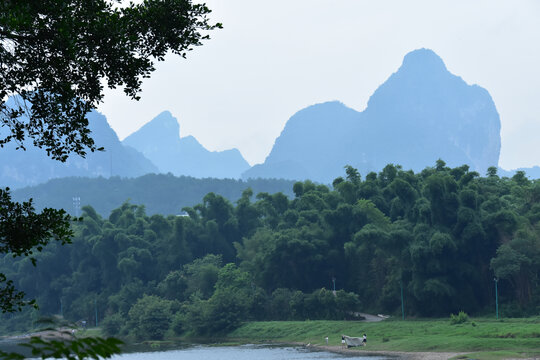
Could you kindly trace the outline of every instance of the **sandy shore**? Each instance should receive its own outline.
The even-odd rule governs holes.
[[[22,335],[9,336],[3,337],[3,339],[12,341],[25,340],[29,339],[32,337],[38,337],[49,340],[52,339],[72,339],[76,332],[76,330],[69,328],[64,327],[57,329],[52,329],[31,333],[22,334]]]
[[[409,352],[387,351],[376,351],[365,348],[343,348],[339,346],[310,345],[309,347],[314,349],[343,354],[365,355],[372,356],[376,355],[383,356],[389,356],[404,360],[446,360],[457,356],[466,354],[467,353],[451,352]]]
[[[447,360],[462,355],[468,354],[471,352],[411,352],[389,351],[381,351],[371,350],[362,347],[356,348],[343,348],[340,346],[309,345],[308,345],[304,346],[318,350],[336,353],[351,355],[384,356],[394,357],[400,360]],[[540,357],[532,357],[534,358],[506,359],[509,360],[540,360]]]

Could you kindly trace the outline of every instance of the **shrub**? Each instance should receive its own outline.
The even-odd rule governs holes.
[[[101,325],[105,335],[110,336],[118,336],[120,333],[120,331],[125,324],[125,318],[121,314],[117,313],[108,316],[102,321]]]
[[[156,296],[143,295],[131,308],[128,313],[128,324],[131,328],[131,330],[138,340],[161,340],[169,328],[172,315],[171,307],[175,304],[173,301],[166,300]]]
[[[465,312],[461,311],[456,315],[452,314],[450,316],[450,323],[451,325],[460,324],[467,322],[469,319],[469,317]]]
[[[180,335],[186,330],[185,326],[184,325],[185,321],[185,317],[183,313],[179,312],[173,316],[171,327],[175,334]]]
[[[275,320],[289,320],[291,317],[291,299],[293,294],[292,290],[284,288],[279,288],[273,291],[270,302],[271,319]]]

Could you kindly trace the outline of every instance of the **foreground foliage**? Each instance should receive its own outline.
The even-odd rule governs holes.
[[[76,360],[88,358],[96,359],[105,358],[109,358],[116,354],[120,353],[120,346],[123,342],[114,338],[108,338],[90,337],[77,339],[63,340],[50,340],[37,337],[32,337],[28,343],[24,343],[19,346],[27,347],[32,357],[38,357],[42,359],[53,358],[61,358],[69,360]],[[12,352],[8,353],[0,350],[0,358],[7,360],[22,360],[28,358],[20,353]]]
[[[8,254],[14,258],[21,257],[26,258],[34,267],[36,263],[35,252],[39,252],[52,240],[56,240],[63,245],[70,242],[73,233],[70,227],[70,216],[63,210],[58,210],[47,208],[40,213],[36,213],[31,200],[21,203],[13,202],[8,188],[0,190],[0,254]],[[24,305],[35,305],[35,301],[24,299],[25,294],[14,286],[13,280],[8,280],[4,273],[0,272],[0,309],[2,313],[20,311]]]
[[[71,153],[83,156],[89,151],[103,150],[91,138],[86,114],[102,101],[104,83],[111,89],[121,85],[128,96],[138,100],[143,78],[149,77],[154,69],[154,61],[161,61],[169,51],[182,56],[209,36],[200,32],[220,28],[221,24],[209,25],[207,16],[211,11],[204,5],[193,4],[188,0],[151,0],[123,5],[116,1],[100,0],[94,1],[74,0],[12,1],[0,1],[0,147],[14,141],[18,149],[33,146],[43,148],[51,158],[65,162]],[[33,252],[40,251],[53,239],[59,240],[62,245],[69,242],[72,234],[68,218],[63,210],[44,209],[41,213],[36,213],[31,202],[20,203],[12,202],[8,188],[0,191],[0,253],[34,265],[36,261]],[[96,338],[88,340],[75,340],[68,346],[62,342],[33,339],[29,346],[39,345],[33,349],[34,355],[45,357],[91,358],[108,357],[119,350],[109,340]],[[13,269],[6,269],[10,274],[0,273],[0,308],[4,313],[20,310],[24,305],[36,303],[24,301],[24,293],[17,289],[11,276]],[[1,354],[11,358],[20,358],[15,354]]]
[[[32,140],[33,145],[44,149],[54,159],[65,161],[70,153],[85,155],[87,150],[100,150],[91,137],[86,114],[97,106],[103,99],[103,88],[105,84],[110,88],[122,87],[126,95],[138,100],[143,78],[148,78],[154,70],[154,62],[163,60],[168,51],[185,57],[188,52],[209,36],[201,32],[221,27],[220,23],[211,26],[208,21],[209,9],[203,4],[193,4],[188,0],[145,1],[123,5],[116,1],[100,0],[93,1],[79,0],[42,0],[38,1],[1,1],[0,6],[0,125],[4,129],[0,137],[0,146],[13,141],[23,148],[28,145],[24,143],[25,139]]]

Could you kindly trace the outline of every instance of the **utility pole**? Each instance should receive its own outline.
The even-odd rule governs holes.
[[[98,327],[98,314],[97,305],[97,301],[96,297],[94,301],[95,309],[95,326]]]
[[[495,285],[496,304],[496,317],[497,321],[499,319],[498,306],[498,278],[495,277],[494,279]]]
[[[402,316],[402,320],[404,320],[404,308],[403,291],[403,284],[402,280],[400,280],[401,296],[401,304]]]

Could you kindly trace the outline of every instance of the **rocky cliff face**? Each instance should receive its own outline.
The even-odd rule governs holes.
[[[311,179],[318,181],[329,182],[334,175],[342,174],[344,165],[351,163],[358,153],[356,149],[358,139],[350,133],[358,124],[361,114],[339,102],[328,102],[311,106],[298,112],[290,118],[281,134],[276,140],[271,152],[263,164],[255,166],[242,175],[246,178],[259,178]]]
[[[500,120],[494,104],[488,92],[477,85],[468,85],[460,78],[448,72],[442,60],[432,50],[420,49],[406,55],[401,68],[373,93],[363,114],[368,138],[378,140],[375,145],[378,166],[389,162],[401,164],[406,168],[420,170],[426,166],[431,165],[440,157],[451,166],[468,165],[483,174],[487,168],[498,164],[500,149]]]
[[[0,150],[0,186],[8,186],[12,188],[16,188],[44,183],[50,179],[70,176],[87,177],[107,177],[111,176],[134,177],[158,171],[157,167],[136,150],[122,145],[113,129],[109,125],[105,117],[98,112],[94,111],[88,114],[89,124],[95,142],[98,147],[103,146],[106,151],[90,153],[84,158],[74,155],[70,156],[65,163],[52,160],[47,156],[45,151],[28,145],[27,151],[15,150],[16,145],[12,143]]]
[[[165,111],[126,138],[123,143],[136,149],[141,152],[159,167],[160,172],[171,173],[178,176],[183,175],[201,178],[207,177],[224,178],[240,178],[241,174],[250,167],[237,149],[226,150],[219,152],[211,152],[206,149],[192,136],[180,138],[180,128],[177,120],[170,112]]]
[[[363,175],[370,171],[379,171],[390,162],[417,171],[434,164],[441,157],[450,167],[466,164],[483,174],[488,167],[497,165],[500,151],[500,119],[489,93],[479,86],[466,84],[461,78],[450,73],[439,56],[429,49],[419,49],[406,55],[400,68],[374,92],[363,112],[352,110],[337,102],[319,104],[300,111],[291,117],[264,163],[256,166],[244,173],[242,177],[271,177],[291,179],[310,179],[326,183],[343,174],[343,166],[350,165],[357,167]]]
[[[157,116],[152,120],[144,125],[138,130],[123,140],[123,144],[133,148],[140,152],[157,166],[160,172],[171,172],[171,163],[178,162],[178,149],[180,145],[180,141],[179,134],[180,128],[176,118],[174,118],[170,112],[164,111]]]

